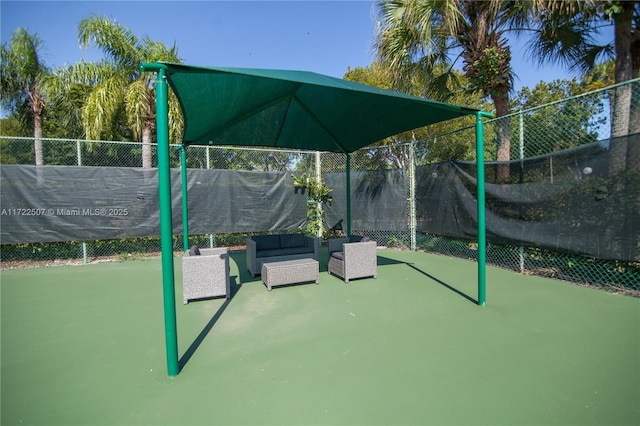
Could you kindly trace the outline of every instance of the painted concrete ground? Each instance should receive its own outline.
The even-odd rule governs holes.
[[[168,378],[166,369],[160,260],[7,271],[1,272],[1,424],[52,425],[330,424],[583,425],[640,424],[640,299],[488,267],[487,271],[487,307],[476,306],[476,263],[423,253],[383,250],[378,251],[378,279],[355,280],[347,284],[326,273],[326,251],[322,253],[320,282],[276,288],[270,292],[246,271],[243,252],[232,253],[233,298],[227,303],[220,298],[181,305],[180,264],[176,258],[178,336],[183,368],[178,377]]]

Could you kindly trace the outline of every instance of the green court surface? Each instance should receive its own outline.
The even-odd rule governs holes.
[[[182,305],[180,259],[175,258],[178,337],[182,369],[177,377],[168,377],[166,367],[161,272],[159,259],[18,270],[1,271],[1,425],[181,425],[246,424],[305,425],[379,424],[388,425],[640,425],[640,299],[488,267],[487,272],[487,306],[476,305],[476,263],[429,254],[394,250],[378,250],[378,278],[344,282],[326,272],[326,248],[321,257],[320,283],[278,287],[269,293],[258,277],[252,279],[246,270],[243,251],[231,253],[232,299],[210,299]]]

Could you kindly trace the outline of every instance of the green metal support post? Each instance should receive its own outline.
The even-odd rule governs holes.
[[[477,176],[477,215],[478,237],[478,305],[483,306],[486,304],[486,227],[485,204],[485,179],[484,156],[484,146],[483,117],[492,118],[494,115],[481,111],[476,114],[476,154]]]
[[[179,372],[179,367],[175,295],[175,282],[173,256],[171,189],[168,119],[168,86],[165,76],[165,68],[162,64],[150,63],[145,63],[141,65],[142,71],[157,72],[156,89],[156,121],[158,164],[158,180],[159,196],[161,253],[165,328],[166,354],[168,376],[176,376]]]
[[[347,213],[346,211],[347,231],[347,237],[351,237],[351,182],[350,169],[351,157],[348,152],[346,155],[346,193],[347,197],[346,204]]]
[[[181,170],[182,198],[182,207],[183,229],[183,251],[185,252],[189,250],[189,244],[188,203],[187,178],[187,171],[186,148],[184,145],[177,148],[180,152]]]

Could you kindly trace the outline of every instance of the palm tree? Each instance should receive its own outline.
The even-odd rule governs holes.
[[[619,83],[637,77],[640,65],[640,2],[586,0],[579,2],[567,0],[501,1],[444,0],[440,1],[420,0],[393,0],[379,2],[381,22],[376,44],[378,57],[388,61],[399,82],[409,73],[432,70],[435,63],[449,63],[448,54],[459,50],[464,63],[463,70],[472,83],[471,89],[480,90],[492,99],[498,117],[509,114],[509,97],[513,75],[510,65],[510,52],[505,35],[509,30],[518,33],[533,31],[528,49],[538,62],[557,62],[565,64],[571,69],[587,72],[602,60],[615,55],[616,61],[615,81]],[[640,119],[629,118],[630,85],[617,95],[615,111],[617,111],[614,135],[638,132]],[[498,131],[498,161],[509,160],[510,143],[507,120],[500,120]],[[594,37],[609,18],[613,20],[615,27],[615,46],[597,44]]]
[[[107,55],[107,59],[98,66],[83,66],[85,73],[84,78],[95,84],[85,100],[82,110],[82,123],[87,139],[98,139],[104,136],[112,136],[115,123],[123,113],[135,140],[142,142],[142,168],[152,168],[151,143],[155,129],[155,73],[144,73],[140,71],[140,63],[158,60],[174,62],[180,62],[175,45],[170,48],[145,36],[140,41],[131,30],[120,24],[106,18],[93,16],[81,21],[78,28],[79,45],[87,47],[93,42]],[[171,140],[176,141],[180,139],[183,125],[183,120],[177,98],[170,91],[169,122]],[[99,68],[99,74],[90,74]],[[83,74],[81,69],[77,75]]]
[[[621,2],[616,2],[616,7],[611,14],[614,20],[615,46],[616,57],[615,70],[615,79],[616,83],[624,82],[640,76],[640,2]],[[614,136],[632,134],[640,132],[640,108],[634,108],[632,85],[625,85],[616,94],[614,111],[615,110],[618,123],[614,123]],[[634,104],[638,106],[638,98]],[[636,164],[636,168],[640,167]]]
[[[615,2],[609,9],[604,8],[604,12],[613,18],[614,24],[615,54],[615,83],[621,83],[639,77],[640,65],[640,2],[636,1],[630,2]],[[614,110],[616,114],[617,123],[614,123],[614,136],[626,135],[640,132],[640,118],[639,114],[640,108],[632,108],[632,85],[624,85],[616,94]]]
[[[453,52],[458,52],[463,61],[462,70],[470,82],[469,91],[479,91],[492,99],[497,117],[510,114],[509,94],[512,89],[514,75],[510,64],[511,54],[505,35],[506,31],[522,26],[533,6],[526,2],[492,0],[488,1],[454,0],[431,1],[427,0],[391,0],[379,2],[380,20],[376,42],[377,57],[388,64],[395,78],[397,88],[402,88],[404,81],[410,80],[409,74],[420,72],[427,78],[434,78],[433,70],[439,65],[448,68],[449,72],[433,81],[444,87],[441,80],[454,81],[450,78],[456,60],[450,62],[449,55]],[[498,124],[498,141],[497,160],[502,161],[510,160],[510,143],[509,124],[507,120],[500,120]]]
[[[621,83],[638,77],[640,69],[640,1],[628,2],[621,1],[607,2],[600,1],[576,2],[555,2],[551,0],[541,0],[540,5],[545,11],[535,28],[536,30],[530,42],[530,51],[538,53],[533,57],[541,61],[554,61],[565,65],[570,69],[589,73],[599,63],[601,58],[615,58],[614,83]],[[617,93],[615,104],[616,120],[613,127],[613,137],[639,132],[639,120],[632,120],[629,116],[631,92],[631,86],[623,86]],[[594,37],[602,26],[609,26],[612,22],[614,27],[614,43],[601,45],[595,44]]]
[[[376,150],[376,159],[381,161],[371,167],[386,167],[391,166],[402,169],[407,168],[410,160],[406,145],[411,141],[426,141],[420,155],[415,159],[416,163],[447,161],[453,159],[473,159],[468,155],[474,152],[471,142],[465,137],[458,138],[452,137],[445,138],[445,143],[434,137],[474,123],[474,117],[462,117],[458,119],[432,125],[427,128],[416,129],[389,137],[378,144],[386,146],[386,150]],[[446,70],[438,65],[434,71],[437,76],[441,76],[433,86],[427,86],[427,81],[416,76],[403,82],[403,91],[414,96],[424,96],[456,104],[463,104],[474,107],[482,107],[483,102],[479,93],[473,94],[459,92],[453,93],[454,88],[469,82],[458,70]],[[357,67],[346,72],[343,77],[346,80],[358,82],[386,89],[392,88],[388,68],[378,61],[374,61],[367,67]]]
[[[619,1],[555,2],[551,0],[541,0],[540,5],[548,10],[539,26],[539,30],[531,41],[532,50],[539,52],[539,60],[551,58],[572,68],[587,72],[593,69],[600,57],[614,56],[614,83],[622,83],[640,76],[640,1]],[[640,133],[640,107],[638,109],[640,92],[628,83],[610,91],[612,138],[617,138],[611,147],[613,154],[612,171],[628,169],[640,170],[640,149],[637,144],[628,144],[625,138],[618,137]],[[611,25],[612,21],[614,26],[614,45],[599,46],[593,43],[593,37],[602,25]]]
[[[106,60],[92,63],[82,60],[74,64],[60,68],[54,68],[44,81],[45,93],[50,105],[50,110],[56,112],[61,125],[66,131],[65,137],[76,138],[86,137],[83,125],[83,108],[94,89],[106,81],[119,75],[119,70]],[[103,129],[102,133],[114,138],[123,137],[118,132],[112,129]],[[92,146],[89,142],[87,146]]]
[[[29,34],[24,28],[19,28],[13,34],[8,44],[3,44],[1,48],[1,63],[0,70],[1,88],[0,97],[3,107],[20,115],[24,121],[33,121],[35,165],[43,165],[43,158],[42,140],[43,132],[43,118],[45,111],[45,99],[42,87],[42,81],[48,72],[48,68],[43,61],[40,54],[43,43],[35,34]]]

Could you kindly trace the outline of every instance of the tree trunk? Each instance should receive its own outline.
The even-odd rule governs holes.
[[[631,91],[631,85],[624,85],[616,88],[615,93],[613,117],[611,132],[611,137],[623,136],[628,134],[631,122],[630,121]]]
[[[610,158],[609,171],[611,175],[625,169],[626,165],[627,147],[627,140],[625,136],[628,135],[629,123],[629,109],[631,97],[631,89],[630,85],[625,85],[616,88],[612,106],[613,110],[611,128],[610,151]]]
[[[613,105],[613,117],[611,125],[610,156],[609,166],[608,193],[615,198],[629,193],[629,177],[625,170],[627,166],[629,138],[632,85],[627,84],[616,87]],[[622,12],[615,15],[614,31],[616,60],[615,65],[615,84],[625,83],[633,78],[633,62],[631,54],[632,25],[635,2],[619,2]],[[605,238],[610,242],[610,251],[609,256],[620,259],[623,254],[629,250],[628,244],[632,241],[629,237],[633,238],[633,231],[631,214],[625,210],[629,205],[622,206],[612,203],[605,207],[609,221],[604,231]]]
[[[631,49],[632,33],[632,26],[634,7],[634,3],[622,3],[623,12],[616,16],[614,29],[615,37],[615,51],[616,55],[615,70],[615,84],[622,83],[633,79],[633,61]],[[614,107],[614,121],[612,124],[612,136],[622,136],[628,133],[630,123],[629,119],[631,95],[631,85],[620,86],[616,91]]]
[[[151,129],[149,126],[145,126],[142,133],[142,168],[152,168],[152,164],[151,141]]]
[[[629,126],[629,134],[640,133],[640,82],[636,82],[631,85],[631,100]],[[630,55],[632,60],[631,67],[631,77],[632,79],[640,77],[640,28],[636,28],[632,34],[632,39],[630,43]]]
[[[492,96],[498,119],[497,124],[497,161],[505,163],[498,165],[498,180],[504,182],[510,180],[510,170],[508,162],[511,160],[510,153],[511,149],[510,134],[510,118],[506,117],[510,112],[510,105],[508,92],[497,94]]]
[[[43,158],[42,135],[42,114],[34,114],[34,143],[35,165],[39,166],[43,165]]]
[[[631,99],[629,123],[629,135],[636,135],[628,140],[627,151],[627,170],[631,170],[640,174],[640,82],[634,82],[631,86]],[[640,28],[635,28],[630,45],[630,49],[632,61],[632,66],[631,77],[636,78],[640,77]]]
[[[634,82],[632,86],[631,104],[630,108],[629,133],[630,137],[627,142],[626,169],[640,174],[640,82]]]
[[[613,106],[613,117],[611,125],[611,161],[608,169],[612,175],[626,168],[627,146],[626,138],[621,136],[629,135],[632,86],[628,84],[616,88]],[[632,21],[635,7],[633,3],[620,3],[623,10],[620,14],[616,15],[614,28],[616,61],[615,66],[615,84],[622,83],[632,79],[633,65],[631,53]]]

